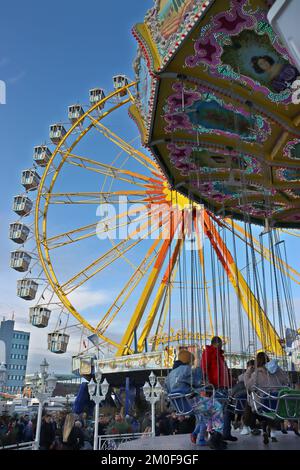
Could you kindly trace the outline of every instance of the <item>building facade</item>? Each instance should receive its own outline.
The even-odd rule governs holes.
[[[14,327],[15,322],[12,320],[6,320],[4,318],[0,325],[0,341],[5,349],[5,357],[2,361],[6,364],[7,370],[7,380],[5,384],[5,390],[10,393],[18,393],[22,391],[25,379],[28,356],[30,333],[23,331],[15,330]]]

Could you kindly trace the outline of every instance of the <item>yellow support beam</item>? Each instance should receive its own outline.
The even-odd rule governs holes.
[[[138,352],[142,352],[144,348],[144,343],[150,332],[157,314],[160,305],[164,294],[167,287],[177,261],[179,253],[182,247],[183,243],[183,237],[177,240],[175,248],[168,266],[160,285],[152,306],[138,341]]]
[[[134,332],[137,328],[142,318],[146,308],[151,295],[155,286],[164,262],[168,253],[169,248],[171,244],[175,233],[178,227],[180,220],[176,220],[173,225],[170,229],[170,234],[169,238],[165,240],[162,246],[156,261],[153,267],[138,303],[123,337],[121,341],[121,345],[118,349],[116,356],[122,356],[128,354],[131,344],[133,340]]]
[[[161,238],[157,238],[151,246],[148,251],[145,257],[137,268],[124,287],[107,312],[103,317],[96,327],[99,331],[103,334],[117,314],[121,309],[124,305],[127,300],[142,278],[146,273],[150,267],[154,260],[156,256],[156,250],[158,246],[161,242]]]

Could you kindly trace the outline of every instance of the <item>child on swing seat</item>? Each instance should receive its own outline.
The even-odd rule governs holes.
[[[208,444],[212,449],[226,449],[226,443],[222,440],[223,422],[223,416],[222,405],[216,401],[209,391],[201,388],[201,383],[202,375],[200,367],[192,368],[195,359],[193,354],[187,350],[182,349],[179,353],[178,358],[174,363],[173,368],[167,377],[166,382],[166,386],[168,393],[177,393],[186,394],[193,393],[189,399],[191,408],[196,418],[196,426],[191,436],[192,443],[198,443],[206,446],[205,435],[206,428],[211,435]]]

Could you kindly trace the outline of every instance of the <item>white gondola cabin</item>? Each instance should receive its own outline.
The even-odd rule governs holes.
[[[128,80],[126,76],[124,75],[116,75],[118,76],[114,76],[113,79],[114,88],[116,91],[128,85]],[[127,94],[127,90],[123,90],[117,95],[120,97],[126,96]]]
[[[18,244],[24,244],[26,241],[30,232],[30,230],[26,225],[19,223],[12,223],[11,225],[10,223],[9,235],[9,239]]]
[[[51,312],[52,311],[47,308],[46,307],[37,305],[38,306],[32,307],[29,310],[30,323],[34,326],[38,328],[44,328],[48,326],[49,319],[50,319]]]
[[[84,111],[81,105],[72,105],[68,107],[68,118],[71,122],[73,125],[84,113]]]
[[[89,96],[90,104],[93,105],[101,101],[105,98],[105,94],[103,89],[99,88],[94,88],[89,91]],[[98,109],[102,109],[104,108],[104,104],[100,104],[102,105],[99,105]]]
[[[38,282],[37,284],[34,280],[28,279],[22,279],[17,282],[17,295],[21,298],[25,300],[34,300],[35,297],[38,289]]]
[[[50,139],[54,144],[58,144],[61,140],[66,134],[66,130],[62,124],[54,124],[50,126],[50,130],[49,135]]]
[[[29,197],[23,195],[19,195],[14,197],[13,207],[13,211],[19,215],[22,216],[27,216],[31,211],[33,204],[33,203]]]
[[[41,179],[39,175],[35,169],[27,169],[22,172],[21,183],[27,191],[30,190],[36,190],[38,187]]]
[[[69,335],[68,335],[64,333],[53,332],[48,334],[48,349],[52,352],[57,354],[61,354],[66,352],[68,343],[69,341]]]
[[[47,166],[48,163],[51,158],[52,154],[52,153],[48,147],[44,145],[39,145],[41,146],[35,146],[34,149],[34,153],[33,157],[34,161],[38,166],[43,167]]]
[[[12,252],[11,251],[10,267],[20,272],[27,272],[32,259],[30,255],[24,251],[17,250]]]

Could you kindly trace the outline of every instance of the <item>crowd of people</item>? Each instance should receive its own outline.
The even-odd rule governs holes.
[[[227,448],[227,442],[239,440],[231,432],[232,427],[241,427],[241,434],[246,435],[251,433],[255,435],[261,434],[262,430],[264,444],[268,444],[270,440],[277,443],[276,431],[280,429],[283,433],[287,433],[289,428],[299,435],[297,422],[288,422],[258,411],[264,407],[265,399],[268,403],[269,411],[273,411],[276,407],[276,394],[280,388],[289,387],[289,376],[279,367],[278,361],[274,359],[270,360],[266,353],[262,351],[257,354],[256,359],[248,361],[246,371],[238,377],[237,381],[233,386],[222,348],[222,339],[216,336],[211,341],[211,345],[206,346],[202,354],[201,363],[198,367],[193,367],[195,358],[193,354],[187,350],[181,350],[166,381],[167,390],[169,394],[190,395],[185,404],[181,400],[180,405],[192,409],[196,419],[195,427],[191,433],[191,442],[209,446],[213,449],[223,450]],[[258,389],[272,391],[273,400],[258,392],[254,400],[251,392]]]
[[[94,430],[94,421],[84,412],[79,415],[72,413],[61,412],[47,413],[43,415],[40,434],[40,450],[88,450],[93,448]],[[10,417],[5,415],[0,417],[0,446],[6,446],[29,442],[33,442],[35,438],[37,419],[35,415],[32,419],[29,415]],[[99,435],[147,432],[149,432],[148,413],[139,420],[134,414],[124,417],[123,413],[119,411],[113,414],[100,414],[98,425],[98,433]]]
[[[264,444],[277,441],[277,432],[286,433],[290,430],[299,436],[298,423],[264,417],[257,411],[264,398],[257,398],[254,403],[251,391],[255,388],[267,389],[289,386],[289,378],[274,359],[270,360],[265,352],[259,352],[256,358],[248,361],[246,370],[233,381],[227,365],[222,347],[222,340],[218,337],[213,337],[210,344],[203,350],[200,363],[194,367],[195,356],[186,349],[181,349],[171,371],[166,378],[165,386],[168,394],[178,393],[182,396],[189,396],[185,404],[188,408],[187,413],[176,413],[169,402],[156,418],[155,436],[179,434],[190,434],[192,442],[215,449],[226,449],[228,441],[237,441],[238,437],[232,434],[232,429],[240,428],[240,435],[262,435]],[[79,414],[64,411],[51,413],[45,412],[43,416],[40,435],[40,450],[87,450],[93,448],[94,430],[93,413],[83,412]],[[135,411],[125,416],[123,408],[100,414],[98,425],[98,435],[102,436],[139,433],[145,436],[152,434],[151,412],[147,411],[139,414]],[[0,416],[0,446],[6,446],[25,442],[31,442],[35,439],[37,418],[29,415],[17,416],[12,417]]]

